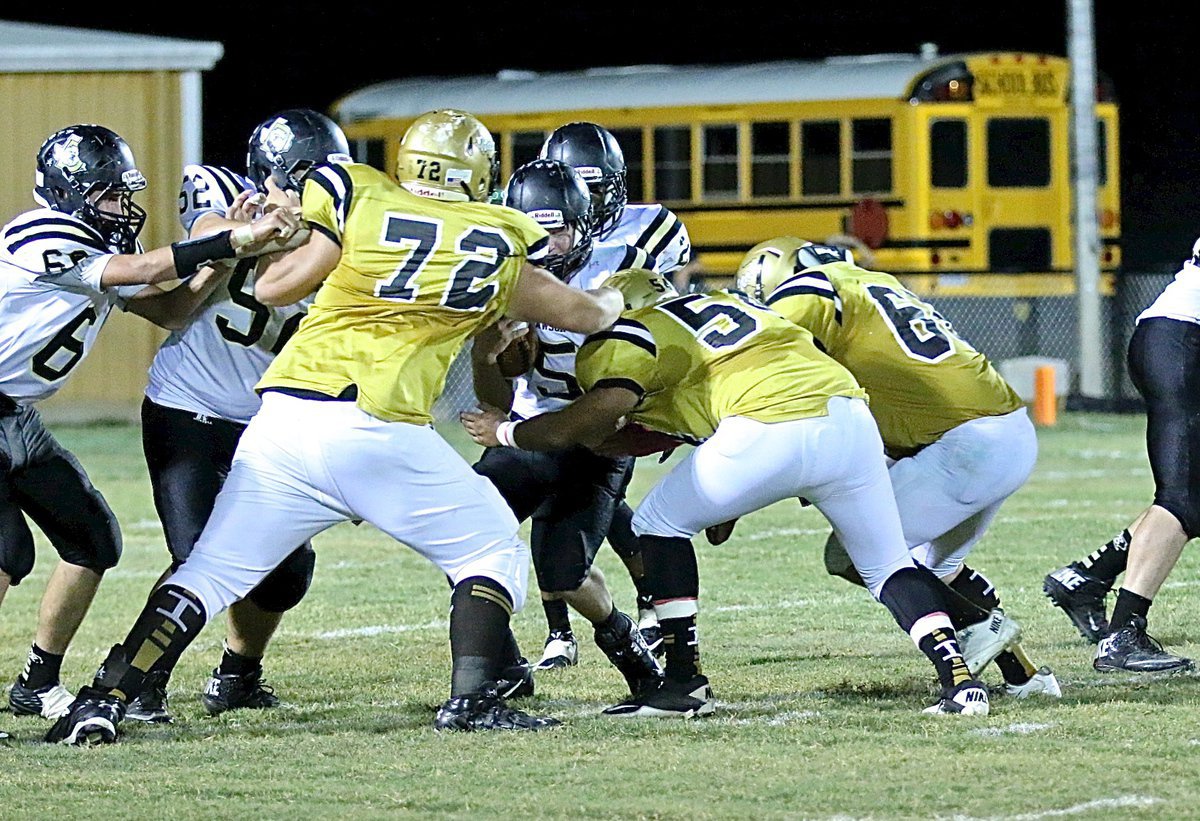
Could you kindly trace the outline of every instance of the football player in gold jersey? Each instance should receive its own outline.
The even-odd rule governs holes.
[[[1022,698],[1037,694],[1058,697],[1061,693],[1052,671],[1035,667],[1017,644],[1020,627],[999,610],[999,598],[989,580],[962,563],[992,521],[1004,500],[1026,482],[1037,457],[1036,433],[1018,396],[983,355],[970,346],[933,307],[908,290],[893,276],[858,267],[844,248],[812,244],[793,237],[779,237],[756,245],[740,263],[736,286],[813,334],[823,350],[849,370],[866,391],[891,464],[889,472],[906,538],[916,560],[930,569],[960,595],[949,599],[970,669],[976,674],[995,657],[1011,694]],[[835,533],[826,546],[829,572],[857,580]]]
[[[943,602],[945,587],[909,556],[887,475],[882,444],[861,388],[848,371],[817,349],[811,334],[736,292],[678,295],[665,279],[645,270],[620,271],[606,283],[623,291],[627,310],[611,329],[591,336],[577,354],[576,373],[585,395],[564,409],[515,424],[496,411],[463,414],[464,424],[478,443],[549,451],[580,443],[597,448],[626,420],[701,444],[649,492],[638,508],[632,524],[640,539],[647,578],[664,633],[667,680],[657,688],[606,710],[612,716],[689,716],[713,712],[709,682],[700,669],[696,625],[699,579],[691,537],[700,531],[790,497],[805,497],[831,521],[868,587],[937,668],[943,697],[929,712],[983,715],[989,710],[986,690],[969,675]]]
[[[529,560],[516,520],[492,485],[477,474],[431,427],[431,406],[442,390],[448,368],[466,341],[502,316],[590,333],[610,325],[622,309],[620,295],[608,289],[587,292],[567,287],[534,263],[548,252],[547,232],[521,212],[487,203],[495,175],[495,145],[488,130],[470,114],[446,110],[423,114],[409,129],[399,147],[397,182],[366,165],[329,163],[303,167],[282,163],[269,185],[302,191],[302,216],[313,230],[306,244],[268,264],[256,281],[256,298],[267,304],[286,304],[320,290],[304,321],[260,382],[263,406],[241,438],[229,477],[194,551],[169,580],[154,592],[125,642],[114,647],[97,675],[47,737],[50,742],[113,741],[128,697],[152,669],[170,668],[206,622],[253,589],[295,546],[341,521],[366,520],[435,563],[453,583],[450,635],[453,664],[451,696],[439,709],[434,727],[448,730],[535,729],[557,723],[509,708],[495,687],[511,613],[523,604]]]

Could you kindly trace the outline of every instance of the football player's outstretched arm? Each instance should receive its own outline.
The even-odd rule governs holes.
[[[116,254],[109,258],[100,277],[100,285],[105,288],[134,285],[151,285],[194,275],[204,264],[213,261],[259,255],[263,246],[272,241],[291,237],[301,227],[298,218],[287,209],[276,209],[251,223],[232,230],[225,230],[204,238],[186,240],[139,254]]]
[[[223,283],[233,269],[233,263],[219,262],[204,268],[196,275],[169,290],[165,290],[155,285],[147,286],[131,297],[126,304],[126,310],[144,318],[167,330],[179,330],[186,327],[196,310],[208,297],[217,286]]]
[[[562,410],[542,414],[518,423],[508,422],[507,415],[494,408],[485,407],[481,411],[460,413],[460,420],[476,443],[488,446],[504,445],[535,451],[560,450],[576,445],[597,447],[623,425],[625,416],[638,405],[640,398],[635,392],[621,387],[594,388]]]
[[[545,324],[563,330],[586,334],[596,333],[609,327],[616,321],[624,306],[623,299],[616,290],[604,287],[585,291],[567,286],[547,271],[526,262],[522,270],[505,315],[514,319]]]
[[[264,305],[275,307],[290,305],[300,301],[316,290],[337,265],[341,256],[341,248],[329,237],[318,231],[314,231],[305,243],[293,251],[268,257],[265,264],[260,263],[255,282],[255,298]]]

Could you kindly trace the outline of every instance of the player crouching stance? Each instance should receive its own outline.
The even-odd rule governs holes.
[[[448,369],[467,339],[503,316],[591,333],[611,324],[619,314],[621,298],[609,289],[591,293],[567,287],[533,263],[547,254],[548,235],[534,220],[512,209],[487,204],[495,177],[495,140],[478,120],[462,111],[436,111],[417,118],[398,149],[397,182],[365,164],[331,162],[314,165],[305,177],[301,210],[313,233],[306,244],[259,269],[254,295],[266,305],[290,304],[321,287],[305,319],[259,383],[263,405],[241,438],[228,476],[197,545],[172,577],[155,590],[124,642],[113,647],[97,674],[45,740],[64,743],[113,742],[129,696],[139,691],[149,671],[170,670],[207,621],[249,593],[297,547],[324,530],[353,518],[369,522],[430,560],[452,581],[450,638],[453,666],[450,698],[437,710],[437,730],[537,729],[559,723],[509,708],[496,689],[510,617],[524,602],[530,554],[518,536],[518,523],[491,484],[477,474],[431,427],[430,409],[442,390]]]
[[[464,425],[478,443],[540,450],[559,449],[578,443],[597,447],[627,419],[657,431],[705,441],[645,496],[632,523],[640,538],[648,582],[664,633],[667,678],[659,688],[605,710],[615,716],[690,716],[713,712],[710,684],[701,669],[696,629],[699,583],[692,535],[789,497],[807,498],[829,519],[873,595],[884,604],[937,670],[943,697],[926,712],[986,715],[989,708],[987,689],[970,677],[945,608],[941,583],[909,557],[888,479],[880,436],[865,403],[865,393],[845,369],[816,349],[810,334],[735,292],[677,295],[666,279],[645,270],[619,272],[605,284],[623,292],[627,311],[611,329],[589,337],[577,355],[577,377],[586,394],[565,409],[514,424],[495,411],[463,414]]]

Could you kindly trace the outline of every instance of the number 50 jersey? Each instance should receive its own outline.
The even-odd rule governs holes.
[[[341,246],[340,260],[323,284],[297,332],[260,382],[260,389],[311,391],[336,398],[354,386],[359,408],[378,419],[423,424],[431,423],[431,406],[442,391],[448,369],[467,339],[504,314],[525,260],[535,262],[547,253],[549,235],[533,219],[514,209],[482,203],[440,201],[412,194],[372,167],[354,163],[317,165],[307,176],[301,204],[309,226]]]
[[[890,457],[905,457],[938,439],[950,429],[975,418],[1007,414],[1021,406],[1021,400],[982,354],[957,335],[947,320],[888,274],[865,270],[847,262],[836,262],[809,268],[781,283],[767,299],[768,306],[812,333],[828,354],[847,368],[869,394],[871,409]]]
[[[608,330],[590,336],[578,353],[576,367],[582,388],[625,387],[642,398],[630,417],[644,426],[693,441],[708,439],[725,417],[742,416],[767,423],[825,416],[830,396],[866,397],[849,372],[816,348],[811,334],[736,292],[718,291],[676,297],[626,313]]]
[[[253,285],[257,259],[239,259],[229,280],[218,285],[184,328],[172,332],[159,349],[150,368],[146,396],[158,405],[246,424],[257,411],[261,400],[253,388],[300,322],[311,298],[291,306],[274,308],[262,305],[254,298]],[[179,199],[181,225],[188,233],[199,218],[211,212],[223,217],[239,192],[256,190],[250,180],[225,168],[188,164],[185,168]]]

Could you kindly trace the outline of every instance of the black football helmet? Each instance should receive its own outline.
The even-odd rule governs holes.
[[[504,204],[527,214],[546,229],[568,227],[574,230],[574,243],[566,253],[550,255],[537,262],[562,280],[585,265],[592,253],[593,243],[592,201],[587,187],[580,175],[570,165],[554,160],[538,159],[523,165],[514,172],[505,189]]]
[[[606,239],[618,224],[628,201],[626,181],[626,165],[623,153],[615,137],[606,128],[590,122],[575,122],[557,128],[546,140],[540,154],[542,158],[561,161],[573,167],[584,180],[593,198],[595,230],[600,239]]]
[[[131,149],[121,137],[106,127],[89,124],[78,124],[63,129],[50,136],[38,151],[33,194],[36,201],[43,206],[74,216],[99,231],[109,245],[124,253],[134,253],[137,249],[137,238],[145,222],[146,212],[132,200],[134,192],[146,188],[146,180],[136,166]],[[119,201],[119,211],[102,210],[98,206],[101,200],[115,193]]]
[[[302,192],[304,175],[313,165],[329,161],[350,162],[348,142],[340,127],[328,117],[312,109],[289,109],[276,114],[261,123],[254,131],[248,143],[247,166],[248,176],[260,192],[266,193],[266,180],[271,177],[280,189]]]

